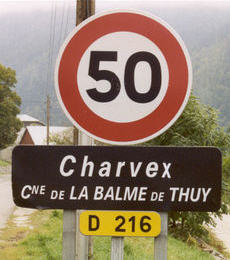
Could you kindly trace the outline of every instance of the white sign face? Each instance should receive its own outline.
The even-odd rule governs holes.
[[[79,66],[77,75],[79,90],[82,98],[88,107],[99,116],[107,120],[115,122],[132,122],[144,118],[157,108],[165,96],[168,86],[168,72],[167,63],[159,48],[154,43],[144,36],[131,32],[116,32],[114,33],[108,34],[100,38],[96,41],[87,49],[82,58]],[[143,103],[131,99],[127,94],[124,82],[125,76],[125,69],[129,58],[138,53],[143,51],[153,54],[156,57],[160,64],[161,72],[161,86],[158,95],[150,101]],[[105,102],[99,102],[93,99],[88,95],[87,90],[95,88],[98,92],[105,93],[111,90],[111,83],[107,80],[95,81],[94,77],[89,77],[87,68],[89,67],[90,54],[99,50],[103,50],[103,52],[111,52],[111,49],[116,51],[117,61],[105,61],[101,60],[100,62],[98,71],[105,70],[112,72],[117,76],[120,82],[120,90],[117,96],[109,102],[106,102],[106,108],[105,106]],[[131,66],[135,66],[133,75],[135,86],[135,90],[143,95],[149,92],[152,82],[152,69],[148,61],[142,60]],[[127,43],[131,43],[128,46]]]
[[[141,12],[125,11],[115,11],[92,16],[79,25],[66,40],[60,51],[57,62],[55,74],[56,90],[59,101],[65,113],[75,126],[92,137],[106,143],[115,144],[135,144],[149,140],[159,135],[169,128],[181,114],[188,100],[191,89],[191,65],[188,53],[183,42],[173,29],[160,19]]]

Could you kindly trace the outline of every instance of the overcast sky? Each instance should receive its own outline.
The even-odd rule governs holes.
[[[230,0],[202,0],[204,1],[196,0],[139,0],[96,0],[96,11],[101,11],[105,9],[120,8],[128,8],[137,9],[141,7],[153,7],[157,5],[163,5],[167,6],[170,5],[174,6],[179,4],[180,5],[193,4],[198,5],[202,4],[212,6],[225,7],[226,5],[230,5]],[[0,0],[0,14],[8,14],[16,12],[19,13],[30,12],[37,9],[42,10],[49,10],[52,6],[52,0],[13,0]],[[76,0],[65,0],[66,2],[70,2],[75,5]],[[63,0],[57,0],[58,4],[61,5],[63,4]]]

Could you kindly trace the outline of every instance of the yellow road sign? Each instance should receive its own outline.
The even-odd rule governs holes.
[[[161,230],[161,221],[160,216],[157,212],[123,211],[84,211],[80,216],[80,229],[81,233],[85,235],[104,236],[136,236],[151,237],[155,237],[159,235]]]

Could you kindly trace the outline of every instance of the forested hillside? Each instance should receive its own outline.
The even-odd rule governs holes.
[[[10,67],[16,70],[17,78],[17,91],[22,99],[21,112],[29,114],[45,122],[45,103],[47,94],[51,95],[51,124],[62,125],[70,124],[59,107],[54,90],[53,75],[55,62],[59,48],[67,34],[75,27],[75,15],[74,2],[69,7],[59,4],[54,15],[49,7],[47,10],[33,10],[33,12],[15,13],[14,15],[0,14],[0,63],[7,67]],[[193,66],[193,85],[194,93],[200,97],[201,101],[217,108],[220,112],[220,117],[221,123],[225,126],[229,126],[230,122],[230,23],[230,5],[215,7],[207,5],[209,4],[198,5],[194,3],[178,6],[157,6],[153,8],[153,5],[147,6],[130,6],[133,8],[146,10],[160,17],[170,24],[182,37],[190,53]],[[96,9],[100,11],[104,10],[102,5],[98,4]],[[52,17],[55,18],[55,26],[51,26]]]
[[[220,115],[221,124],[225,126],[230,126],[230,34],[228,34],[220,40],[215,43],[211,46],[207,48],[202,49],[195,54],[194,63],[194,84],[195,92],[201,99],[205,103],[215,107],[220,111]]]

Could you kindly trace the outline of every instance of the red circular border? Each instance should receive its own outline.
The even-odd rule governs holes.
[[[71,38],[64,50],[61,57],[58,70],[58,81],[59,91],[63,104],[70,115],[75,122],[88,132],[97,137],[114,142],[130,142],[143,139],[153,135],[158,132],[168,124],[175,117],[183,103],[187,94],[189,73],[186,57],[180,44],[171,32],[159,22],[141,14],[125,12],[117,12],[98,17],[85,25]],[[133,32],[144,36],[156,44],[163,54],[167,62],[169,73],[169,85],[165,96],[160,105],[149,115],[137,121],[124,123],[114,122],[101,118],[88,108],[81,96],[78,89],[77,80],[77,74],[79,63],[86,49],[97,39],[107,34],[120,31]]]

